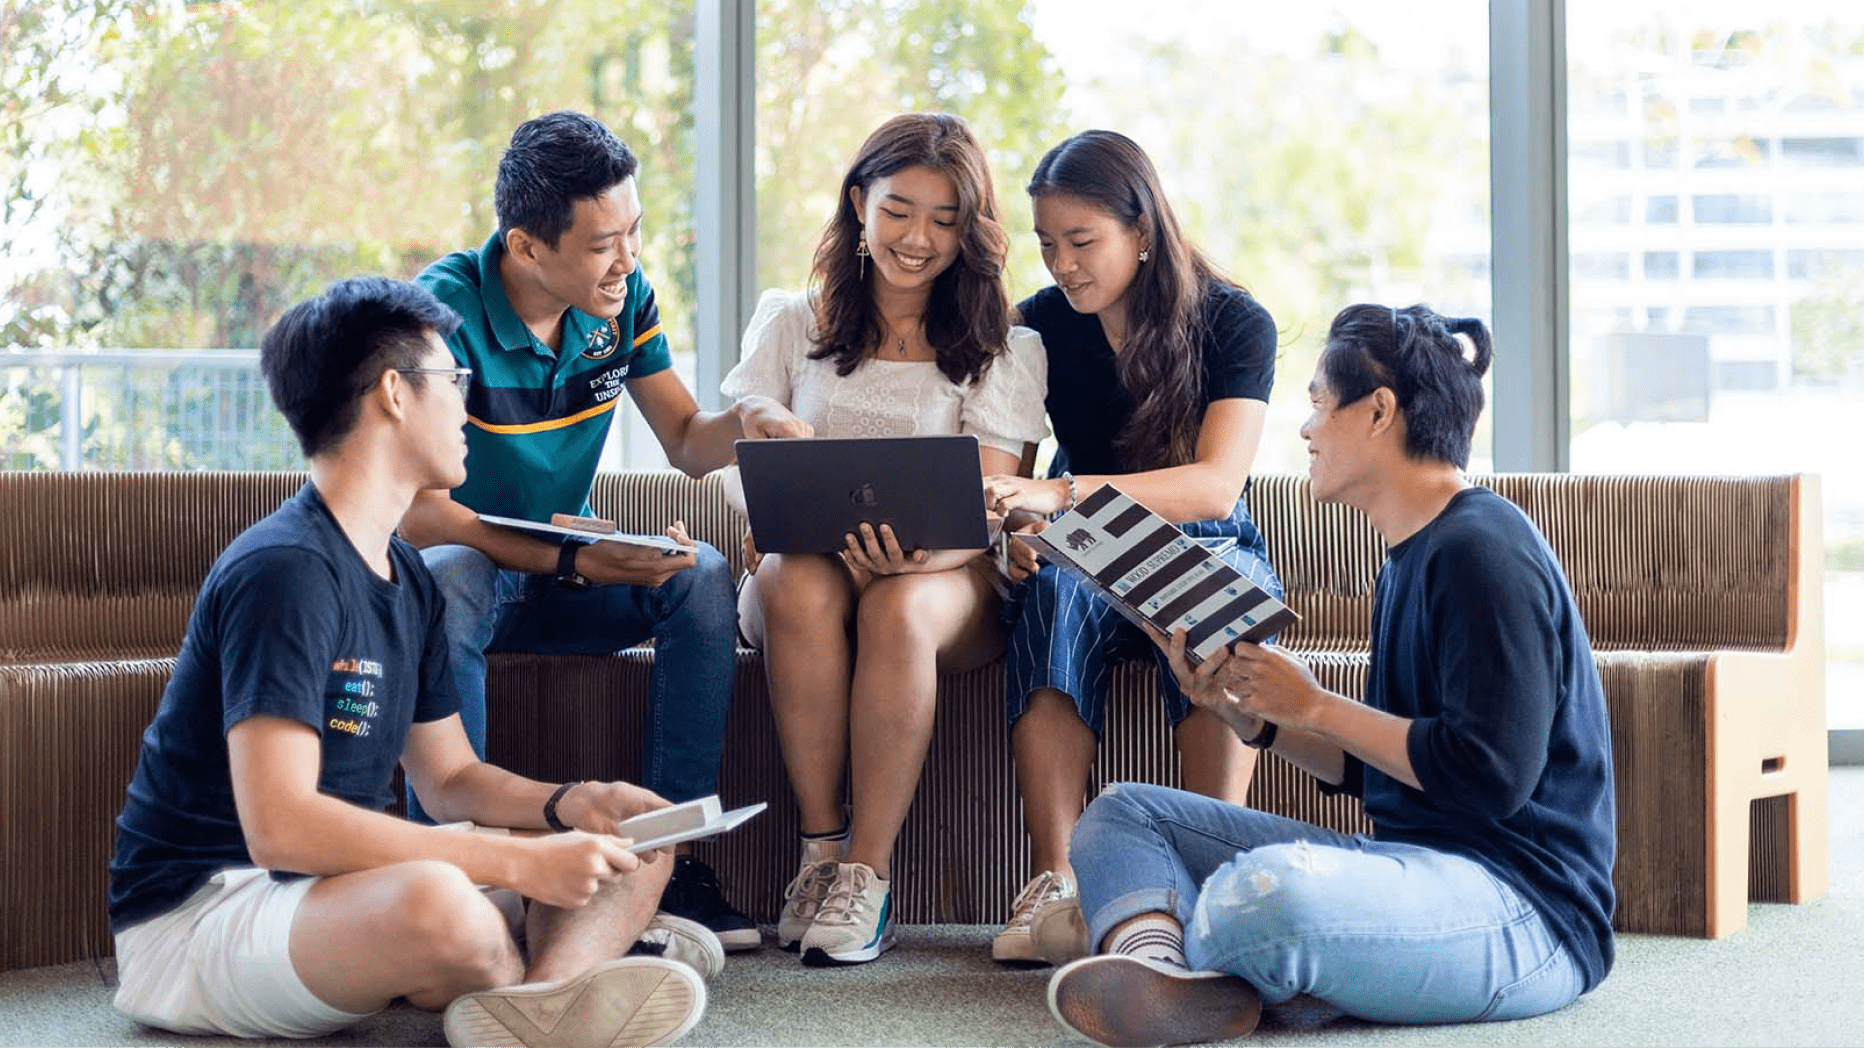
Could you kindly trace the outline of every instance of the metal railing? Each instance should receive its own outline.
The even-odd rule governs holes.
[[[259,367],[257,349],[131,349],[0,351],[0,470],[294,470],[304,468],[304,459],[288,426],[272,404]],[[630,403],[621,404],[601,464],[602,469],[665,469],[668,463],[650,428]],[[684,377],[691,374],[691,354],[675,354],[675,367]]]
[[[17,351],[0,353],[0,468],[43,470],[258,470],[303,468],[303,458],[289,429],[272,404],[258,366],[258,350],[134,350],[113,348],[94,351]]]

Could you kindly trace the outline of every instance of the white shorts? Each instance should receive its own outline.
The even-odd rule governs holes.
[[[326,1035],[368,1017],[336,1010],[316,997],[301,981],[290,959],[289,942],[296,911],[316,878],[275,881],[266,870],[249,867],[221,870],[180,906],[116,934],[119,986],[113,1003],[126,1016],[147,1025],[182,1034],[306,1038]]]

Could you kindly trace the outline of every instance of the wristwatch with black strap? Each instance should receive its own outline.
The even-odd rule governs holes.
[[[565,588],[580,590],[588,589],[592,584],[587,578],[576,571],[575,562],[577,550],[590,543],[586,540],[575,537],[566,537],[560,546],[555,583]]]
[[[1278,727],[1276,723],[1265,718],[1258,718],[1262,725],[1252,737],[1240,739],[1245,746],[1260,750],[1265,750],[1273,747],[1278,731]]]
[[[543,817],[549,828],[556,833],[568,832],[572,827],[562,822],[558,814],[558,804],[571,789],[581,784],[581,779],[560,784],[543,805]]]

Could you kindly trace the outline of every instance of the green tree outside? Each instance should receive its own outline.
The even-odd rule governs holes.
[[[1049,283],[1031,234],[1030,208],[1021,187],[1043,152],[1068,134],[1061,102],[1063,79],[1048,51],[1034,36],[1023,4],[988,0],[764,0],[758,4],[757,242],[759,287],[803,288],[807,283],[814,251],[837,203],[835,196],[854,152],[876,126],[900,112],[943,111],[962,116],[985,148],[1011,248],[1007,274],[1013,298],[1026,295]]]
[[[641,155],[646,269],[660,293],[664,326],[677,353],[693,347],[695,274],[692,5],[654,0],[202,0],[8,0],[0,10],[0,167],[7,237],[42,238],[57,263],[10,275],[0,311],[0,345],[30,348],[251,348],[280,311],[334,279],[365,271],[409,278],[441,253],[478,246],[494,227],[491,199],[495,164],[513,127],[528,117],[562,107],[586,111],[611,125]],[[802,96],[789,122],[767,118],[760,135],[760,244],[811,251],[847,155],[872,126],[894,112],[935,107],[963,113],[1011,170],[1055,137],[1056,84],[1016,5],[975,0],[759,4],[762,99],[812,79],[826,90]],[[84,446],[93,450],[135,443],[137,468],[189,468],[218,463],[174,434],[129,434],[143,425],[124,389],[87,389]],[[15,368],[0,420],[11,434],[7,464],[63,469],[43,428],[58,394],[24,385]],[[851,38],[867,41],[862,69],[886,71],[880,81],[847,74]],[[189,411],[214,410],[212,389],[180,390]]]

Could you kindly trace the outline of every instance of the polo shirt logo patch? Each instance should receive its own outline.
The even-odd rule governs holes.
[[[598,360],[603,359],[613,354],[620,345],[620,333],[618,319],[610,318],[603,326],[591,331],[587,337],[585,350],[582,355],[585,359]]]

